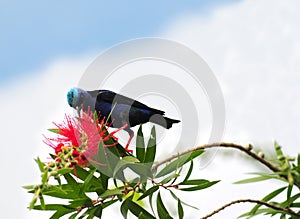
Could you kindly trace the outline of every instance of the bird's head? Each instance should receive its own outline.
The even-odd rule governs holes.
[[[68,91],[67,96],[67,100],[69,105],[74,108],[79,107],[82,103],[83,105],[83,102],[87,92],[79,88],[72,88]]]

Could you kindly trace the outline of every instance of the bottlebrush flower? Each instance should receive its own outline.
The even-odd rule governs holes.
[[[94,162],[101,165],[107,165],[98,162],[97,159],[98,147],[100,140],[103,141],[103,147],[115,146],[117,143],[117,138],[113,135],[118,131],[125,128],[125,126],[109,134],[105,126],[110,126],[105,123],[103,118],[100,122],[99,120],[94,118],[93,114],[89,111],[86,113],[81,111],[81,117],[73,117],[66,115],[64,120],[62,124],[53,123],[58,128],[53,130],[58,134],[55,138],[46,138],[44,142],[54,149],[55,153],[55,163],[58,168],[69,167],[74,167],[76,164],[83,167],[89,166],[90,162]],[[111,139],[113,139],[115,143],[113,144],[106,144],[106,142]]]

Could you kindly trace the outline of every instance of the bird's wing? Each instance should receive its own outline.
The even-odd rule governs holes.
[[[98,100],[96,101],[105,101],[111,103],[112,105],[114,101],[115,102],[119,104],[124,104],[138,108],[148,110],[158,114],[164,115],[165,112],[163,111],[148,107],[148,106],[142,103],[131,98],[127,97],[123,95],[117,94],[115,92],[107,90],[97,90],[95,91],[89,91],[90,94]]]

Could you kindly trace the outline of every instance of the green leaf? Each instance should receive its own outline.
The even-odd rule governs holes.
[[[141,180],[139,181],[146,182],[147,178],[152,178],[153,176],[151,169],[151,163],[136,163],[132,164],[129,164],[128,166],[130,169],[141,177]]]
[[[140,126],[137,133],[136,146],[136,155],[137,159],[141,160],[140,161],[140,162],[144,162],[145,156],[145,145],[144,138],[142,130],[142,125],[140,125]]]
[[[128,208],[132,214],[134,214],[137,218],[141,213],[148,219],[154,219],[156,218],[152,215],[142,207],[136,203],[132,201],[133,200],[127,198],[124,202],[127,202]]]
[[[68,209],[64,210],[59,210],[54,213],[50,218],[51,219],[59,219],[63,216],[67,214],[75,211],[75,209]]]
[[[88,176],[84,181],[84,182],[81,187],[79,193],[80,194],[81,194],[85,193],[87,189],[91,186],[92,179],[94,176],[94,174],[96,170],[95,168],[94,170],[92,170]]]
[[[291,193],[292,193],[293,186],[289,185],[288,187],[287,194],[287,200],[291,197]]]
[[[71,172],[75,170],[72,168],[63,168],[61,169],[60,169],[56,172],[60,175],[63,175]]]
[[[176,173],[175,173],[173,174],[172,174],[161,181],[160,183],[165,184],[172,180],[172,179],[176,179],[172,181],[176,181],[176,180],[180,175]]]
[[[100,182],[101,180],[101,184],[102,186],[104,191],[107,190],[108,186],[108,182],[109,178],[108,176],[102,173],[101,173],[99,177]]]
[[[140,212],[139,216],[138,214],[138,219],[147,219],[147,217],[142,213],[144,212]]]
[[[140,163],[140,160],[135,157],[131,156],[126,156],[122,158],[122,160],[128,163]]]
[[[116,188],[116,189],[107,190],[98,197],[103,198],[105,198],[110,197],[116,195],[123,195],[122,191],[121,190]]]
[[[196,150],[198,151],[194,151],[179,157],[175,160],[165,166],[156,176],[156,178],[158,178],[165,175],[169,174],[169,173],[174,171],[182,166],[186,163],[190,161],[200,155],[205,151],[203,150]]]
[[[208,180],[202,179],[194,179],[192,180],[187,180],[180,183],[178,184],[181,185],[198,185],[209,182]]]
[[[38,156],[36,160],[35,158],[35,160],[39,167],[40,172],[42,172],[42,174],[45,170],[44,171],[45,164],[41,161],[39,157]]]
[[[132,195],[126,198],[121,205],[121,209],[120,207],[121,213],[125,219],[127,219],[128,209],[129,211],[129,205],[128,200],[131,200],[133,197],[133,193]]]
[[[186,203],[182,201],[180,202],[186,206],[190,207],[194,209],[198,210],[200,209],[196,207]],[[177,202],[179,199],[175,194],[175,193],[170,190],[168,190],[172,196]]]
[[[199,185],[193,187],[183,188],[179,188],[179,190],[186,191],[193,191],[205,189],[219,182],[219,180],[217,181],[206,182]]]
[[[80,212],[78,212],[80,211],[76,212],[69,217],[69,219],[75,219],[76,217]]]
[[[181,201],[182,200],[178,199],[178,215],[179,219],[183,219],[184,215],[183,207],[182,206]]]
[[[103,207],[100,205],[99,205],[95,207],[95,210],[93,216],[100,218],[102,217],[102,215]]]
[[[104,144],[102,140],[100,140],[98,146],[98,150],[96,162],[92,164],[102,173],[111,173],[112,171],[111,167],[109,163],[106,151],[104,147]],[[105,165],[102,165],[103,164]]]
[[[97,206],[89,208],[77,219],[81,218],[92,219],[96,217],[99,218],[101,218],[102,212],[102,207],[101,205],[97,205]]]
[[[183,182],[189,179],[190,176],[192,172],[193,168],[193,160],[190,161],[190,166],[186,176],[185,177],[183,181]]]
[[[41,209],[44,210],[45,210],[45,202],[42,194],[40,194],[39,197],[40,202],[41,206]]]
[[[118,201],[118,199],[114,199],[114,200],[107,201],[102,204],[102,207],[103,209],[113,204]]]
[[[264,175],[266,176],[260,176],[247,179],[241,180],[233,183],[236,184],[242,184],[251,183],[267,180],[272,179],[275,177],[270,175],[271,176]]]
[[[50,218],[51,219],[58,219],[67,214],[73,212],[77,210],[68,207],[64,205],[56,204],[47,204],[49,205],[45,205],[45,209],[44,210],[56,211]],[[43,210],[40,204],[39,206],[34,206],[34,208],[32,209],[39,210]]]
[[[110,112],[106,119],[105,124],[107,124],[115,108],[117,104],[117,102],[114,102]]]
[[[57,204],[47,204],[46,203],[45,208],[44,210],[55,211],[60,210],[64,210],[68,209],[65,205]],[[35,205],[33,209],[36,210],[43,210],[41,206],[42,205],[37,205],[36,207]]]
[[[145,179],[152,176],[151,168],[151,165],[142,163],[136,158],[132,156],[126,156],[128,157],[124,157],[121,161],[120,159],[119,161],[115,167],[113,174],[113,177],[117,179],[120,174],[123,174],[123,170],[128,167],[129,168],[144,179]]]
[[[48,181],[48,171],[44,171],[42,175],[42,184],[45,185]]]
[[[151,135],[149,140],[147,146],[145,153],[144,163],[152,163],[154,161],[156,152],[156,135],[155,126],[153,126],[151,130]]]
[[[28,185],[27,186],[23,186],[21,187],[28,190],[32,190],[38,186],[34,185]]]
[[[267,202],[275,197],[286,189],[286,187],[281,187],[283,188],[280,188],[272,192],[263,198],[262,201],[263,201]],[[263,206],[260,204],[256,204],[249,213],[251,215],[255,215],[257,211],[259,208],[259,207]]]
[[[70,205],[68,205],[68,207],[72,208],[76,209],[74,208],[83,207],[92,207],[93,205],[93,203],[91,199],[87,197],[88,198],[77,199],[70,201]]]
[[[59,129],[57,128],[50,128],[47,130],[56,134],[60,133],[59,132]]]
[[[152,200],[153,196],[154,193],[153,193],[149,195],[149,203],[153,214],[155,214],[153,208],[153,204]]]
[[[157,196],[157,200],[156,205],[157,203],[157,209],[158,215],[160,219],[167,219],[172,218],[168,212],[166,208],[163,203],[162,199],[161,198],[160,191]]]
[[[154,186],[150,188],[145,192],[138,198],[138,201],[141,200],[146,197],[153,194],[155,192],[159,189],[159,186]]]
[[[298,203],[293,203],[292,202],[291,207],[300,208],[300,202],[296,202]]]
[[[284,208],[290,207],[291,204],[300,197],[300,193],[299,193],[295,194],[295,195],[291,197],[287,200],[281,203],[280,206]]]
[[[72,189],[75,193],[79,193],[80,189],[80,184],[78,183],[77,182],[70,174],[66,173],[64,176],[64,177],[68,184]]]
[[[72,175],[73,175],[78,178],[82,180],[83,181],[85,181],[90,174],[90,172],[78,166],[75,166],[76,170],[75,168],[74,174],[72,171]],[[102,181],[93,175],[91,175],[92,179],[91,177],[90,185],[99,190],[98,192],[102,192],[101,193],[105,191],[102,185]],[[91,170],[89,171],[93,171],[95,170]]]
[[[66,199],[72,199],[79,198],[78,195],[78,193],[75,193],[73,189],[68,185],[61,186],[55,185],[48,185],[47,187],[43,188],[43,195],[59,198]]]

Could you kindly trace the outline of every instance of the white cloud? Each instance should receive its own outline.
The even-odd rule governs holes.
[[[236,4],[222,7],[205,17],[196,14],[179,18],[167,27],[162,35],[168,38],[174,39],[187,45],[198,53],[204,58],[215,73],[223,89],[226,103],[227,123],[225,141],[252,142],[260,144],[269,143],[275,139],[282,143],[287,151],[292,155],[299,151],[300,137],[297,132],[300,128],[300,100],[297,96],[300,92],[300,61],[300,16],[297,10],[300,6],[300,1],[247,0]],[[68,89],[77,84],[79,79],[91,60],[90,56],[67,60],[63,58],[52,64],[47,68],[34,76],[16,83],[12,86],[1,89],[0,96],[2,103],[1,109],[2,156],[0,160],[2,169],[1,189],[3,197],[0,202],[1,209],[5,209],[10,218],[41,218],[42,213],[28,212],[25,208],[31,197],[20,186],[39,181],[39,174],[33,158],[41,154],[45,155],[49,151],[42,143],[41,135],[50,127],[52,121],[60,121],[66,111],[72,112],[66,103],[65,96]],[[264,194],[269,182],[261,185],[259,189],[254,184],[245,191],[245,187],[229,184],[243,176],[242,172],[254,171],[256,169],[241,162],[234,153],[233,159],[218,157],[207,169],[201,170],[201,177],[209,176],[213,179],[223,178],[224,182],[210,190],[201,192],[192,200],[186,195],[186,200],[199,206],[200,212],[190,211],[189,214],[198,217],[230,200],[240,197],[246,197]],[[233,218],[248,209],[242,205],[225,211],[215,218]]]
[[[290,155],[296,155],[299,151],[300,137],[297,132],[300,128],[300,100],[297,96],[300,92],[300,62],[300,27],[299,23],[300,17],[297,10],[300,6],[300,1],[273,1],[269,0],[259,1],[248,0],[236,4],[220,8],[207,17],[195,14],[188,17],[180,18],[171,24],[164,33],[165,37],[174,39],[187,45],[194,50],[205,59],[217,76],[224,92],[226,107],[226,118],[227,122],[224,140],[246,143],[250,142],[260,146],[271,146],[274,139],[279,141]],[[260,197],[267,194],[271,187],[277,185],[272,182],[268,182],[264,184],[245,186],[230,185],[229,183],[244,176],[240,173],[255,171],[252,167],[241,162],[235,154],[231,156],[235,159],[229,160],[217,156],[209,167],[201,172],[203,175],[220,176],[225,180],[215,189],[204,191],[196,201],[203,210],[213,209],[239,197]],[[247,209],[243,204],[242,208],[231,208],[213,218],[234,218]]]
[[[204,18],[195,14],[189,17],[181,18],[170,26],[163,35],[184,43],[200,54],[207,62],[215,73],[223,89],[227,110],[227,120],[226,139],[247,140],[258,142],[277,139],[292,152],[297,151],[295,145],[300,144],[300,136],[296,134],[300,127],[300,118],[299,113],[300,101],[297,95],[300,90],[299,84],[300,78],[299,72],[300,68],[300,35],[299,14],[297,9],[300,5],[300,1],[273,1],[269,0],[259,1],[248,0],[233,5],[220,8],[216,10],[208,17]]]

